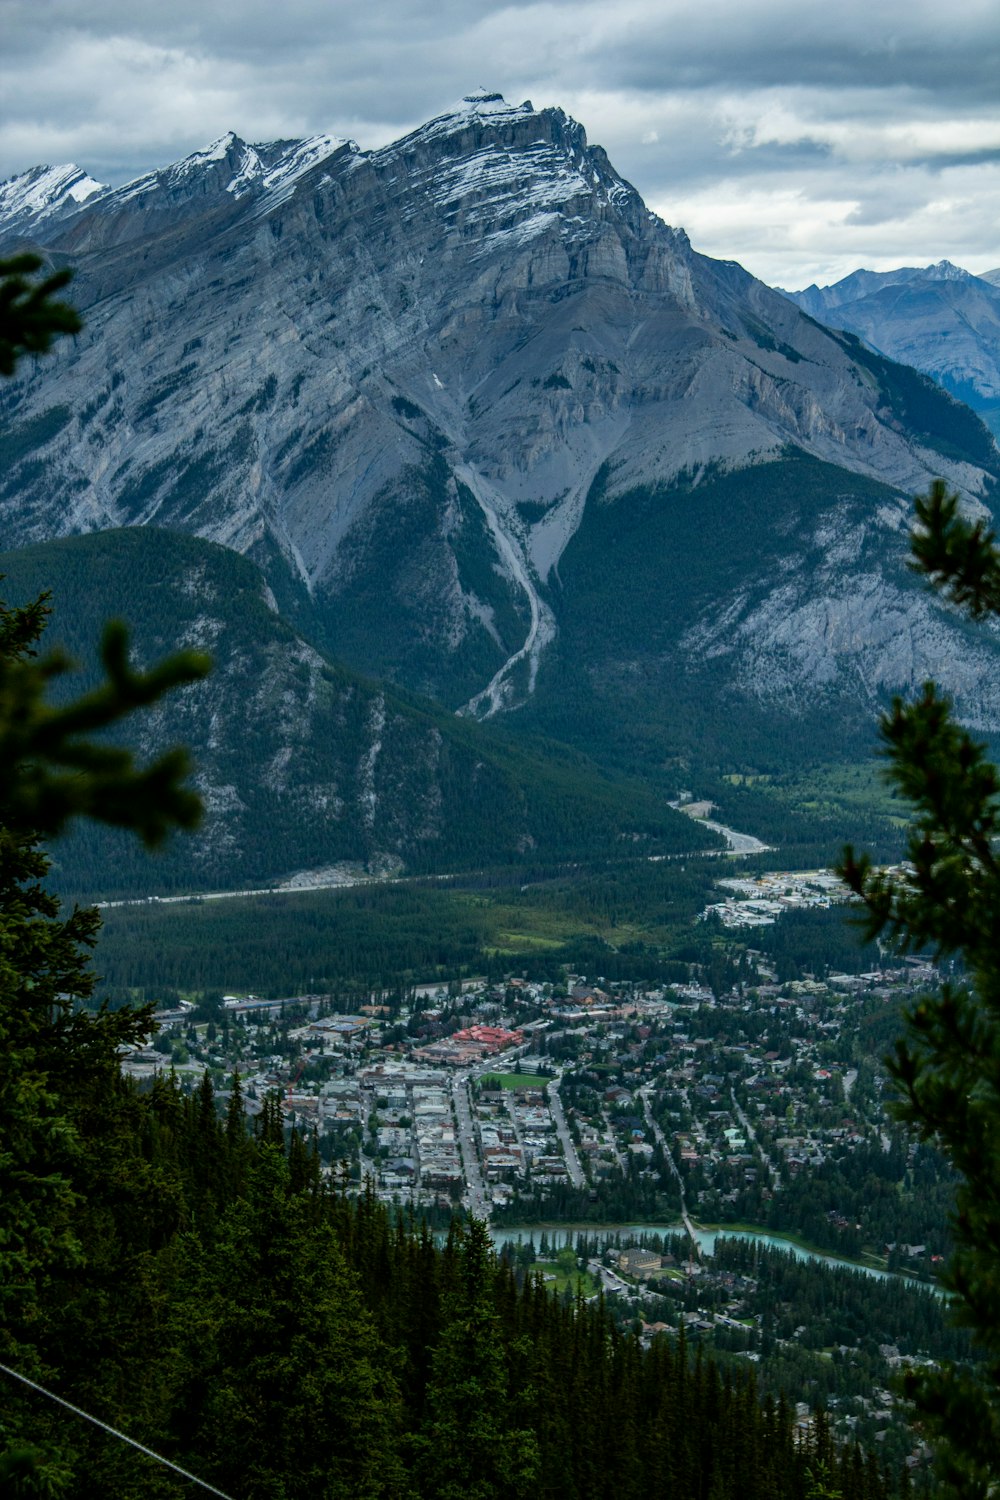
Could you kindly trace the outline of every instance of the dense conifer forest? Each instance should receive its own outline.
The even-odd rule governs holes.
[[[549,966],[557,979],[564,964],[591,966],[607,978],[676,979],[688,973],[668,958],[672,939],[689,941],[690,922],[712,895],[715,865],[708,861],[650,863],[634,860],[566,873],[542,866],[521,870],[500,869],[470,878],[366,884],[353,888],[262,895],[234,900],[120,905],[107,910],[98,968],[109,984],[160,997],[167,988],[185,992],[241,988],[277,997],[354,985],[361,990],[470,974],[500,974],[529,965],[536,974]]]
[[[569,1500],[666,1495],[702,1500],[768,1500],[812,1496],[824,1467],[842,1500],[879,1500],[895,1491],[872,1458],[833,1449],[821,1418],[808,1441],[795,1443],[788,1407],[758,1398],[752,1375],[724,1373],[676,1340],[659,1339],[645,1352],[634,1335],[618,1331],[601,1304],[560,1303],[536,1280],[496,1260],[482,1225],[455,1226],[439,1248],[425,1228],[397,1221],[369,1196],[350,1198],[322,1179],[315,1151],[296,1135],[284,1141],[278,1098],[269,1100],[251,1136],[245,1129],[238,1086],[221,1121],[208,1083],[186,1099],[165,1079],[141,1095],[119,1078],[107,1018],[73,1022],[74,1081],[61,1069],[62,1131],[47,1162],[74,1200],[55,1225],[40,1205],[6,1296],[4,1360],[233,1495],[248,1497],[565,1497]],[[28,1449],[41,1465],[34,1493],[133,1496],[189,1494],[187,1482],[33,1394],[10,1384],[3,1400],[7,1459]]]

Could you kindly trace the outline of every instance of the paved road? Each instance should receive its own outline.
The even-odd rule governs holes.
[[[661,1294],[642,1284],[627,1281],[612,1269],[606,1266],[599,1259],[590,1259],[588,1263],[588,1269],[599,1280],[604,1291],[608,1293],[618,1293],[639,1298],[640,1300],[656,1303],[660,1300]]]
[[[547,1086],[550,1112],[561,1142],[570,1178],[574,1186],[584,1187],[588,1184],[581,1166],[574,1142],[567,1125],[558,1091],[562,1076],[553,1079]]]
[[[370,1119],[374,1106],[375,1093],[373,1085],[362,1085],[359,1089],[359,1114],[362,1143],[367,1139]],[[359,1142],[358,1153],[360,1168],[360,1180],[362,1188],[370,1184],[373,1191],[377,1186],[377,1172],[371,1158],[365,1156]]]
[[[679,1193],[681,1217],[693,1248],[696,1259],[702,1260],[702,1252],[691,1220],[687,1212],[683,1179],[674,1159],[672,1151],[662,1130],[652,1114],[650,1097],[653,1087],[649,1086],[639,1090],[646,1122],[663,1151],[667,1163],[676,1181]]]
[[[602,1117],[605,1128],[608,1143],[612,1151],[619,1169],[624,1177],[627,1173],[626,1163],[619,1149],[614,1131],[606,1111],[602,1110]]]
[[[177,905],[198,902],[211,902],[261,896],[299,895],[315,891],[339,890],[367,884],[403,884],[430,879],[443,882],[456,878],[456,872],[415,876],[374,874],[358,871],[320,869],[316,871],[301,871],[283,881],[269,886],[227,889],[218,891],[197,891],[175,895],[157,895],[86,902],[102,910],[131,906]],[[651,862],[672,861],[703,857],[714,857],[723,852],[736,856],[746,856],[770,851],[771,847],[751,835],[740,833],[712,820],[698,819],[703,825],[721,833],[727,844],[727,851],[698,849],[669,855],[644,856]],[[513,663],[522,657],[526,648],[522,648],[496,675],[494,683],[503,677]],[[472,711],[473,705],[490,692],[485,689],[460,712]],[[421,987],[426,992],[434,992],[441,986],[437,983]],[[494,703],[483,717],[488,717],[498,706]],[[457,872],[467,875],[478,872]]]
[[[753,1126],[736,1097],[735,1090],[730,1090],[735,1113],[746,1135],[756,1148],[770,1178],[774,1192],[781,1191],[782,1183],[780,1173],[769,1156],[765,1153],[758,1140]]]
[[[466,1179],[468,1205],[470,1212],[479,1218],[485,1219],[489,1217],[491,1206],[486,1196],[475,1138],[467,1075],[457,1075],[452,1082],[452,1097],[458,1132],[459,1147]]]
[[[602,1261],[596,1258],[588,1260],[588,1269],[598,1280],[605,1291],[616,1293],[628,1293],[634,1290],[631,1284],[627,1282],[613,1270],[605,1265]]]

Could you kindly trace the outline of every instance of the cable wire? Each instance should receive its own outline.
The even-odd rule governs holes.
[[[234,1500],[227,1493],[142,1444],[138,1441],[47,1389],[43,1386],[4,1364],[0,1362],[0,1370],[116,1438],[128,1444],[156,1462],[174,1471],[198,1486],[223,1500]]]

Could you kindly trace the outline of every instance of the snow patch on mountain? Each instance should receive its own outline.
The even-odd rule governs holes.
[[[166,168],[142,174],[118,187],[104,186],[75,165],[35,167],[0,185],[0,235],[26,234],[50,220],[65,220],[97,206],[109,213],[148,202],[222,193],[237,201],[251,200],[255,216],[269,212],[292,196],[299,178],[346,145],[357,151],[356,145],[324,133],[306,139],[251,145],[230,131]]]
[[[358,148],[354,142],[325,134],[321,134],[302,140],[288,143],[287,148],[273,163],[262,168],[259,179],[262,195],[257,214],[269,212],[292,195],[296,185],[302,176],[335,152],[347,147],[358,153]]]
[[[542,600],[525,560],[520,539],[504,518],[505,505],[502,499],[493,492],[487,481],[468,464],[456,468],[456,477],[467,486],[481,507],[500,556],[514,581],[526,594],[530,610],[530,625],[524,644],[504,662],[485,687],[466,704],[460,712],[482,719],[514,706],[521,696],[514,671],[524,661],[528,666],[527,694],[534,692],[540,658],[544,649],[554,639],[556,631],[555,620],[551,608]]]
[[[442,165],[436,163],[427,175],[430,195],[439,206],[447,210],[455,208],[472,194],[475,201],[466,207],[467,222],[474,225],[513,205],[523,208],[538,204],[561,203],[590,192],[593,184],[563,154],[543,142],[513,154],[495,142],[472,154]]]
[[[501,94],[487,91],[477,91],[465,96],[450,110],[426,123],[398,144],[403,144],[417,136],[430,140],[437,136],[450,135],[464,123],[473,124],[486,119],[493,125],[516,120],[536,113],[530,101],[525,101],[519,105],[510,105]]]
[[[23,233],[44,221],[73,211],[107,189],[74,163],[55,166],[42,165],[34,167],[0,184],[0,232],[15,231]]]

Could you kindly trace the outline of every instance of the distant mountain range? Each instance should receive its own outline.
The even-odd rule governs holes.
[[[609,766],[676,783],[693,764],[743,768],[853,752],[871,742],[874,706],[932,673],[949,685],[970,723],[1000,728],[1000,659],[990,640],[976,641],[912,579],[904,564],[909,497],[940,473],[976,508],[989,507],[1000,472],[1000,454],[980,419],[923,376],[874,352],[852,333],[828,329],[734,263],[709,260],[657,217],[566,114],[481,94],[377,152],[327,138],[252,146],[230,135],[179,163],[120,188],[102,188],[77,168],[36,168],[0,187],[0,237],[5,248],[39,245],[53,264],[71,266],[85,330],[0,393],[0,526],[11,549],[77,533],[149,527],[189,533],[243,554],[263,571],[294,662],[305,646],[462,714],[567,741]],[[240,738],[238,698],[214,732],[219,742]],[[198,597],[197,568],[181,586]]]
[[[809,314],[830,327],[848,330],[863,338],[870,347],[921,370],[979,413],[995,434],[1000,433],[1000,269],[975,276],[946,261],[921,269],[908,267],[888,272],[857,271],[830,287],[813,287],[787,294]]]

